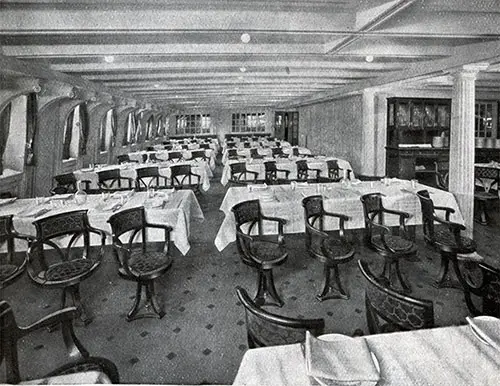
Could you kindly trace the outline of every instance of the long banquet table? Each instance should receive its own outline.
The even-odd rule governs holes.
[[[136,170],[141,168],[153,166],[158,166],[160,175],[169,179],[171,175],[170,167],[175,165],[190,164],[192,167],[192,172],[201,176],[200,181],[202,189],[207,192],[210,187],[210,179],[213,175],[212,171],[206,161],[192,161],[170,162],[147,163],[126,163],[119,165],[106,165],[101,167],[82,169],[74,171],[75,178],[80,181],[90,181],[90,189],[98,189],[98,176],[97,172],[100,171],[115,169],[120,169],[120,176],[130,178],[135,181],[137,174]]]
[[[254,147],[259,155],[266,157],[272,157],[272,147],[262,147]],[[251,148],[241,148],[237,150],[237,155],[241,157],[251,158]],[[224,165],[229,161],[228,152],[229,149],[225,149],[222,154],[222,159],[221,161]],[[311,154],[311,150],[303,147],[298,147],[299,155],[307,155]],[[282,147],[283,154],[292,155],[293,151],[293,147]]]
[[[192,150],[185,150],[169,150],[147,151],[140,151],[128,153],[129,158],[133,161],[143,162],[143,156],[146,155],[148,160],[151,154],[155,154],[158,159],[166,161],[168,160],[169,153],[174,152],[180,151],[184,160],[188,161],[192,160]],[[205,156],[209,161],[210,169],[213,171],[216,165],[215,163],[216,155],[214,149],[204,149]]]
[[[72,195],[62,195],[43,198],[19,199],[7,204],[0,206],[0,216],[7,215],[14,215],[13,221],[14,227],[18,232],[30,235],[37,235],[32,221],[56,214],[75,210],[88,209],[88,216],[90,224],[111,234],[111,229],[107,221],[111,215],[122,210],[144,205],[146,212],[146,218],[150,223],[167,224],[172,226],[171,240],[184,256],[190,249],[189,237],[191,219],[203,221],[204,216],[197,199],[192,190],[178,190],[167,194],[163,192],[156,192],[154,197],[148,197],[148,192],[118,192],[108,196],[100,195],[87,195],[86,203],[79,205],[75,203]],[[150,230],[147,236],[154,240],[159,240],[163,235],[163,230]],[[98,239],[92,239],[94,244]],[[111,242],[110,236],[107,241]]]
[[[279,158],[249,159],[245,161],[247,170],[259,173],[257,179],[261,180],[265,180],[265,167],[264,162],[269,161],[276,161],[277,168],[290,171],[288,179],[292,180],[297,178],[297,173],[296,160],[305,159],[309,167],[321,170],[321,176],[326,177],[328,176],[328,167],[326,161],[332,159],[337,159],[339,167],[345,170],[351,170],[351,178],[355,178],[352,167],[348,161],[339,159],[332,157],[326,157],[318,156],[320,157],[308,158],[293,157],[289,158]],[[224,166],[221,178],[221,184],[226,186],[231,176],[230,164],[240,162],[240,160],[229,160]]]
[[[342,340],[349,339],[361,339],[365,341],[369,349],[376,357],[380,367],[378,386],[426,385],[453,386],[475,386],[498,385],[500,380],[500,353],[499,348],[484,343],[475,336],[469,325],[464,325],[412,331],[373,335],[354,338],[338,335],[338,339],[330,342],[333,352]],[[233,385],[268,385],[273,386],[308,385],[312,384],[307,374],[306,363],[300,344],[287,345],[253,349],[247,351],[243,358]],[[500,319],[491,320],[493,331],[496,327],[496,335],[492,338],[500,342]],[[359,367],[364,365],[358,357],[343,357],[342,361],[348,361],[350,365]],[[477,323],[486,317],[477,317],[472,320]],[[345,383],[331,383],[337,385]]]
[[[262,190],[263,185],[251,185],[244,187],[232,187],[228,189],[219,209],[226,215],[215,238],[215,244],[219,251],[223,250],[228,244],[236,240],[234,216],[230,210],[236,203],[259,198],[264,215],[279,217],[286,219],[287,223],[284,228],[285,233],[304,233],[304,223],[303,210],[301,202],[303,198],[312,195],[319,194],[323,195],[325,210],[332,212],[342,213],[350,217],[345,225],[347,229],[364,228],[363,208],[360,199],[361,195],[374,192],[380,192],[384,194],[383,201],[385,207],[408,212],[412,217],[407,221],[408,225],[421,224],[422,219],[420,203],[415,193],[423,188],[428,190],[436,206],[448,206],[455,210],[450,219],[456,222],[463,223],[463,219],[454,196],[448,192],[417,183],[414,188],[411,181],[396,179],[389,179],[386,185],[383,181],[343,183],[272,185]],[[395,226],[399,224],[397,216],[386,216],[386,225]],[[264,222],[264,231],[268,233],[277,233],[275,226]],[[326,229],[334,229],[332,224],[325,220]]]

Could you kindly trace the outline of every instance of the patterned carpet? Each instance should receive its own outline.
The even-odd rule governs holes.
[[[219,253],[212,242],[224,215],[218,209],[226,190],[218,182],[220,173],[218,169],[210,190],[199,198],[206,219],[204,223],[192,223],[191,249],[185,257],[176,252],[174,263],[170,271],[158,281],[158,291],[162,296],[166,316],[162,319],[143,319],[127,323],[124,318],[134,299],[135,283],[118,278],[115,260],[109,252],[103,264],[93,277],[83,283],[81,289],[84,301],[95,320],[87,327],[77,326],[76,333],[91,354],[111,359],[118,367],[122,383],[171,384],[231,384],[243,355],[247,349],[244,311],[236,296],[235,286],[241,285],[252,294],[256,287],[256,273],[249,267],[242,264],[234,243]],[[282,309],[270,308],[274,312],[293,317],[323,317],[326,322],[325,332],[351,334],[358,328],[367,333],[364,304],[364,283],[355,261],[360,258],[370,261],[372,271],[379,272],[384,261],[381,257],[366,249],[357,241],[357,254],[351,262],[341,268],[342,279],[351,296],[349,300],[330,300],[320,303],[314,299],[320,288],[323,267],[306,253],[302,235],[291,235],[286,239],[290,259],[275,270],[276,287],[286,303]],[[419,228],[417,232],[418,256],[417,261],[403,261],[401,270],[413,285],[413,296],[434,300],[436,324],[442,326],[463,323],[467,312],[460,290],[434,289],[431,285],[437,274],[439,266],[439,255],[425,246]],[[39,377],[64,362],[64,350],[60,333],[41,331],[22,340],[19,346],[22,377],[26,379]],[[59,292],[38,288],[24,277],[3,292],[2,297],[12,303],[19,324],[26,325],[58,308]],[[479,251],[490,263],[497,258],[500,245],[498,227],[485,227],[477,225],[475,234],[480,246]]]

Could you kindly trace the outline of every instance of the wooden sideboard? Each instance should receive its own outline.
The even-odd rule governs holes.
[[[393,147],[386,147],[386,173],[388,177],[396,177],[404,179],[412,179],[416,178],[418,170],[419,177],[426,173],[434,173],[435,169],[435,162],[446,162],[449,158],[449,148],[432,148],[410,147],[401,148]]]

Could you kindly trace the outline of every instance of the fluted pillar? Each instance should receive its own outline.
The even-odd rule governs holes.
[[[450,142],[450,152],[449,191],[455,195],[461,212],[464,219],[464,224],[467,228],[466,235],[472,236],[473,229],[474,207],[474,169],[475,147],[475,132],[474,128],[475,122],[474,116],[475,112],[475,80],[478,72],[485,69],[487,65],[481,64],[465,65],[454,74],[453,90],[452,95]]]

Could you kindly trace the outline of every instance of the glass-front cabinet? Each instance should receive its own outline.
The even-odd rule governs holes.
[[[433,138],[438,137],[449,138],[451,117],[451,99],[403,98],[390,98],[387,100],[388,108],[387,146],[392,147],[397,147],[401,144],[406,145],[411,145],[432,144]]]

